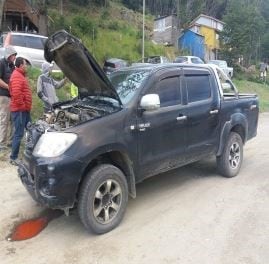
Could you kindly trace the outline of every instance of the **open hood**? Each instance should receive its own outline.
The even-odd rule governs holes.
[[[56,63],[70,81],[74,83],[78,87],[79,91],[80,97],[93,96],[103,96],[115,99],[122,105],[121,101],[115,89],[103,71],[90,53],[81,42],[80,40],[63,30],[62,30],[55,33],[47,39],[44,49],[44,57],[49,62],[55,61]]]

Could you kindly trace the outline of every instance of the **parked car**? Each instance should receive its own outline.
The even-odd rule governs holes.
[[[209,59],[208,64],[214,64],[219,66],[228,76],[233,77],[233,69],[232,67],[228,67],[227,62],[224,60],[210,60]]]
[[[110,74],[110,81],[90,53],[77,38],[64,31],[59,31],[50,37],[45,47],[45,57],[49,62],[55,60],[68,78],[79,88],[79,99],[54,104],[50,120],[39,120],[28,127],[24,157],[24,161],[19,164],[18,172],[22,182],[28,191],[37,202],[48,207],[62,209],[68,214],[69,209],[77,206],[80,219],[87,229],[99,234],[110,231],[120,223],[127,207],[128,195],[136,198],[136,184],[151,176],[194,162],[211,155],[216,156],[218,172],[228,178],[236,176],[239,172],[243,161],[243,145],[250,139],[256,136],[259,107],[258,96],[249,94],[239,94],[231,80],[216,65],[178,64],[153,64],[123,68]],[[234,92],[225,93],[222,88],[222,82]]]
[[[128,66],[128,62],[122,59],[116,58],[112,58],[105,60],[103,68],[103,71],[107,74],[109,74],[116,70],[120,69],[121,68],[126,67]]]
[[[204,64],[204,61],[198,57],[194,56],[179,56],[175,58],[174,63],[180,63],[195,64]]]
[[[136,62],[132,63],[132,66],[137,66],[145,64],[156,64],[169,63],[170,61],[167,57],[163,56],[158,56],[154,55],[154,56],[145,57],[144,59],[141,59]]]
[[[48,37],[40,35],[28,33],[16,32],[8,32],[2,34],[0,38],[0,57],[4,56],[5,52],[5,46],[12,45],[15,49],[17,53],[17,57],[21,57],[25,59],[29,65],[39,68],[41,68],[42,63],[46,61],[44,57],[44,45]],[[54,71],[58,69],[57,65],[54,65]]]

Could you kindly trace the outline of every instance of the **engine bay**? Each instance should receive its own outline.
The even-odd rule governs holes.
[[[63,131],[66,129],[91,120],[102,117],[117,111],[120,109],[120,106],[116,106],[115,103],[108,100],[103,100],[99,98],[94,98],[87,97],[87,98],[71,100],[54,104],[51,111],[43,114],[43,116],[34,123],[30,123],[27,125],[26,140],[26,150],[32,151],[39,138],[43,133],[53,131]]]

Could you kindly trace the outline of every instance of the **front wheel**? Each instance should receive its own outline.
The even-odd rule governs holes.
[[[122,171],[113,165],[105,164],[96,167],[89,172],[84,182],[83,182],[79,197],[78,206],[78,211],[80,218],[86,229],[95,233],[100,234],[105,233],[115,228],[121,221],[125,212],[128,200],[128,188],[126,179]]]
[[[219,173],[225,177],[232,177],[236,176],[239,172],[242,164],[243,158],[243,145],[241,136],[237,133],[233,132],[231,132],[221,155],[217,157],[217,168]]]

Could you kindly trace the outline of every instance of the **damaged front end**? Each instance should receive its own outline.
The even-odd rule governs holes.
[[[36,122],[28,125],[27,129],[25,149],[23,162],[19,165],[18,172],[23,184],[36,202],[51,208],[66,210],[74,206],[77,197],[76,196],[80,180],[87,165],[83,155],[87,155],[86,148],[82,154],[82,147],[85,143],[85,134],[83,145],[81,142],[83,136],[77,133],[86,122],[90,122],[121,110],[122,104],[117,92],[100,67],[88,51],[78,39],[64,31],[60,31],[49,37],[45,45],[45,58],[49,61],[55,61],[68,79],[78,87],[79,94],[78,98],[71,100],[57,103],[52,106],[51,112],[46,114]]]
[[[73,100],[54,104],[50,113],[46,113],[43,117],[34,123],[29,123],[27,127],[24,157],[24,161],[19,165],[18,172],[23,184],[36,202],[51,208],[67,210],[69,208],[73,207],[76,200],[76,194],[81,175],[83,174],[83,169],[85,165],[77,156],[78,154],[76,144],[79,137],[76,133],[76,127],[86,123],[113,113],[118,111],[122,108],[115,99],[95,96],[89,96],[82,99],[77,98]],[[72,151],[71,146],[76,150]]]

